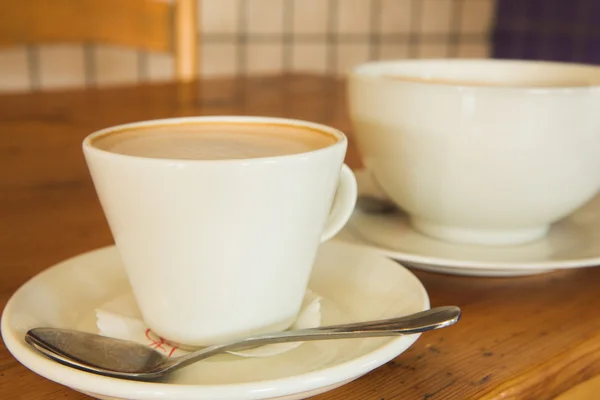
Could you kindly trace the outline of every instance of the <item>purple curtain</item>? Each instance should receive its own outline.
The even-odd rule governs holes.
[[[600,64],[600,0],[497,0],[497,5],[495,25],[493,32],[493,57],[498,58],[525,59],[579,62],[585,63]]]

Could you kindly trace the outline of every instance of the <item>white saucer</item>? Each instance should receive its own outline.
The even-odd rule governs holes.
[[[407,265],[424,270],[449,274],[479,276],[517,276],[537,274],[557,269],[600,266],[600,195],[570,216],[553,225],[545,238],[534,242],[515,246],[486,246],[449,243],[428,237],[412,229],[406,215],[399,211],[389,214],[371,214],[361,211],[358,207],[347,226],[336,238],[343,241],[370,247],[389,257],[403,262]],[[382,198],[386,198],[366,171],[358,171],[357,176],[360,193]]]
[[[218,356],[175,373],[164,383],[138,382],[105,377],[84,372],[61,365],[40,355],[24,342],[24,334],[30,328],[44,326],[80,329],[96,332],[94,309],[109,299],[129,289],[127,281],[115,247],[106,247],[65,261],[41,273],[22,286],[9,300],[2,317],[1,331],[6,346],[16,359],[36,373],[49,379],[100,399],[172,400],[277,399],[302,399],[336,388],[361,376],[387,362],[406,350],[416,341],[418,335],[389,338],[359,339],[307,342],[295,349],[279,355],[265,358],[243,358],[230,355]],[[310,284],[311,289],[322,296],[323,325],[385,318],[421,311],[429,308],[428,295],[419,280],[406,269],[371,250],[342,243],[326,243],[321,247]]]

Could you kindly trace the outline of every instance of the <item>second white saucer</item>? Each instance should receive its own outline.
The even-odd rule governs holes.
[[[345,229],[337,236],[338,240],[364,245],[375,249],[386,256],[403,262],[413,267],[431,271],[459,275],[484,276],[518,276],[536,274],[557,269],[586,267],[600,265],[600,215],[600,195],[570,216],[553,225],[548,235],[543,239],[522,245],[510,246],[487,246],[460,244],[445,242],[426,236],[416,231],[410,226],[407,216],[400,211],[386,214],[368,213],[357,208]],[[366,171],[361,171],[356,174],[360,193],[385,198]]]

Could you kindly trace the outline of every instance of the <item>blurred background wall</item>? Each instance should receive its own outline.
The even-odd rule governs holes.
[[[491,57],[600,62],[600,0],[198,0],[200,61],[198,74],[207,77],[298,72],[343,75],[351,66],[364,61],[378,59],[458,57]],[[25,46],[0,49],[0,92],[65,89],[86,86],[109,86],[168,80],[172,78],[173,64],[171,56],[99,44],[62,45]]]

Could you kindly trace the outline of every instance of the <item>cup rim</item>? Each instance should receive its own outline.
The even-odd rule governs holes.
[[[177,117],[145,120],[121,124],[108,127],[92,132],[83,139],[82,146],[84,153],[91,153],[106,157],[132,161],[141,161],[149,163],[164,163],[180,165],[187,164],[245,164],[243,165],[279,162],[287,160],[302,159],[331,151],[341,146],[346,148],[348,140],[344,132],[330,126],[309,121],[297,119],[262,116],[218,115],[205,116]],[[131,129],[152,126],[162,126],[186,124],[200,124],[209,122],[270,124],[306,128],[328,134],[337,139],[334,143],[318,149],[297,153],[263,157],[219,159],[183,159],[162,157],[160,158],[116,153],[94,146],[93,141],[102,136],[112,133]]]
[[[495,65],[518,66],[538,66],[542,68],[549,67],[569,69],[587,69],[598,73],[597,79],[588,85],[574,86],[558,86],[520,85],[508,83],[500,85],[473,85],[462,83],[455,84],[449,83],[385,79],[386,85],[444,88],[448,90],[495,91],[501,92],[514,91],[531,94],[569,94],[596,91],[600,91],[600,66],[590,64],[555,61],[507,59],[467,58],[455,58],[451,59],[441,58],[432,58],[428,59],[403,59],[370,61],[359,64],[352,68],[348,75],[349,79],[375,82],[383,80],[382,74],[367,74],[366,71],[387,66],[403,66],[411,64],[417,64],[430,65],[443,63],[456,65],[465,64]]]

